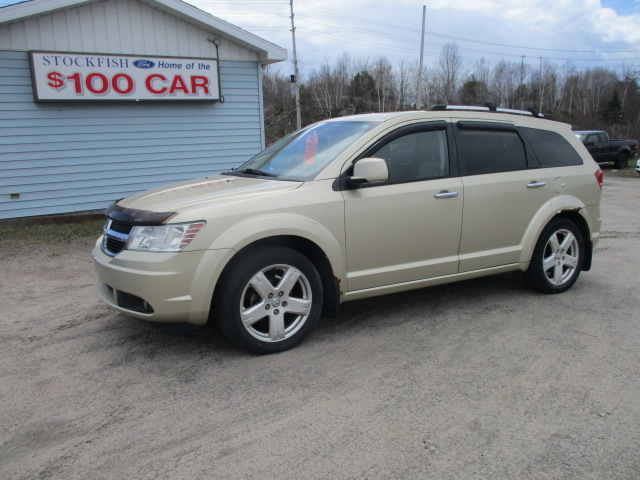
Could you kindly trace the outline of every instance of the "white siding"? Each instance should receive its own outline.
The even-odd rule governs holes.
[[[0,26],[0,50],[46,50],[97,53],[173,56],[217,58],[215,45],[207,40],[214,34],[136,0],[107,0],[88,4],[37,17]],[[259,61],[259,54],[221,37],[220,60]]]
[[[204,176],[236,166],[259,151],[263,145],[263,129],[261,120],[260,65],[256,62],[220,61],[222,93],[226,103],[200,103],[174,102],[34,103],[27,52],[0,50],[0,219],[75,212],[102,209],[118,198],[165,183]],[[11,194],[19,194],[19,199],[11,199]]]

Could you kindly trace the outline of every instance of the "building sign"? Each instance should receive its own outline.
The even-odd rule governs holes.
[[[217,60],[179,57],[143,57],[124,55],[108,55],[55,52],[32,52],[30,56],[35,97],[36,101],[105,100],[206,100],[211,101],[220,100],[219,70]]]

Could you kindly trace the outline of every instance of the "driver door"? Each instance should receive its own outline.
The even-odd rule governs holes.
[[[456,175],[452,175],[449,159],[447,124],[439,121],[437,126],[427,124],[398,131],[377,144],[371,153],[367,152],[366,157],[385,158],[389,171],[389,181],[364,185],[360,188],[343,192],[345,200],[346,244],[348,268],[348,290],[349,292],[458,273],[458,252],[462,225],[463,187],[461,179]]]

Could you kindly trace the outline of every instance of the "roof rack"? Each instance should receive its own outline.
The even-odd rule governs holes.
[[[520,110],[499,108],[489,103],[488,103],[483,106],[449,105],[439,104],[432,105],[426,108],[427,111],[444,111],[448,110],[453,111],[477,111],[501,113],[528,116],[551,120],[556,120],[556,118],[549,114],[542,113],[534,109]]]

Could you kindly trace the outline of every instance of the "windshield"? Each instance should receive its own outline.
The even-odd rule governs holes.
[[[379,124],[379,122],[365,121],[340,121],[314,124],[284,138],[272,145],[232,172],[225,172],[229,174],[244,174],[300,180],[311,180],[332,162],[339,155],[363,135]]]

